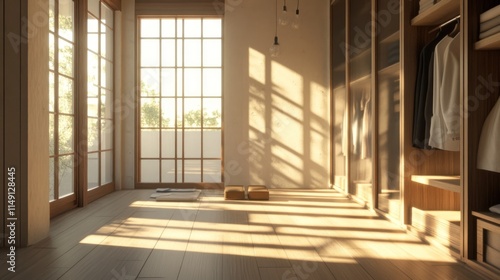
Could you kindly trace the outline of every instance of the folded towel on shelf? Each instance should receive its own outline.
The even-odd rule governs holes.
[[[492,19],[495,17],[500,16],[500,5],[495,6],[495,7],[484,12],[480,15],[480,22],[482,23]]]
[[[480,23],[480,32],[484,32],[496,26],[500,25],[500,16],[497,16],[492,19],[485,22]]]
[[[421,13],[427,10],[433,6],[435,4],[432,2],[427,3],[429,4],[420,5],[419,9],[419,13]]]
[[[480,33],[479,35],[479,39],[483,39],[489,37],[498,33],[500,33],[500,25],[498,25],[486,31]]]

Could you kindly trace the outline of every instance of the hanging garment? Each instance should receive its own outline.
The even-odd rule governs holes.
[[[368,97],[364,103],[363,107],[364,107],[362,119],[361,139],[361,157],[362,159],[366,159],[371,157],[371,152],[372,148],[371,143],[371,137],[372,127],[371,123],[372,117],[371,111],[372,113],[371,106],[371,100],[368,92]]]
[[[415,148],[425,149],[425,115],[425,105],[429,80],[428,79],[428,70],[430,66],[430,61],[436,45],[453,29],[454,25],[447,25],[442,28],[434,39],[425,46],[423,48],[420,54],[418,68],[417,77],[415,86],[414,105],[413,126],[412,143]]]
[[[484,123],[481,134],[478,151],[477,167],[480,169],[487,170],[500,173],[500,97],[496,103],[492,110],[487,117]]]
[[[433,115],[433,102],[434,96],[433,92],[434,80],[434,54],[432,54],[428,72],[429,80],[427,89],[425,106],[424,110],[425,128],[424,149],[430,149],[432,148],[429,144],[432,117]]]
[[[433,113],[430,132],[429,145],[435,148],[451,151],[460,151],[460,54],[460,32],[454,38],[447,36],[436,46],[434,57],[434,84],[433,89],[434,93],[433,104]]]

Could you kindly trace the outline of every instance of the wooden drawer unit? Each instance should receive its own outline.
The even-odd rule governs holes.
[[[500,274],[500,224],[492,223],[481,219],[477,219],[477,249],[476,256],[478,262],[492,270]]]

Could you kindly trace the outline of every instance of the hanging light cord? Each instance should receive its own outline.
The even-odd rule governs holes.
[[[276,0],[275,15],[275,37],[277,37],[278,23],[278,0]]]
[[[287,11],[287,7],[286,0],[284,0],[283,3],[283,11],[286,12]]]
[[[300,0],[297,0],[296,15],[299,15],[299,4]]]

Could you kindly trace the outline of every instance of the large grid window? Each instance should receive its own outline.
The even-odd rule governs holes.
[[[87,43],[88,47],[87,54],[87,138],[88,147],[87,162],[87,189],[90,190],[113,182],[113,36],[114,34],[113,29],[114,15],[112,10],[105,4],[97,0],[88,0],[87,28]]]
[[[140,84],[139,99],[139,153],[138,170],[140,183],[218,183],[222,181],[222,67],[222,22],[221,18],[197,17],[166,17],[162,18],[139,18],[139,80]]]
[[[75,180],[76,176],[75,167],[75,75],[74,70],[75,38],[74,25],[75,21],[73,0],[49,0],[49,134],[50,138],[49,153],[49,179],[50,183],[49,202],[73,195],[75,191]]]

